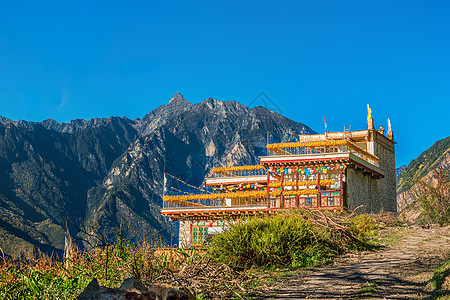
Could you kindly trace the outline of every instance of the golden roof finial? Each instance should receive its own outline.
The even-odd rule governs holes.
[[[369,108],[369,104],[367,104],[367,117],[368,129],[374,129],[374,127],[372,115],[372,111],[370,107]]]

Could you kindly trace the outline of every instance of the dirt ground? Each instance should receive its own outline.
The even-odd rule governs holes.
[[[257,299],[433,299],[430,288],[425,287],[433,274],[434,269],[450,256],[450,227],[435,227],[427,229],[419,227],[410,227],[408,228],[388,228],[383,230],[381,234],[383,235],[387,245],[385,249],[374,252],[368,252],[357,254],[349,254],[338,258],[332,263],[323,267],[300,272],[272,285],[265,287],[258,292]]]

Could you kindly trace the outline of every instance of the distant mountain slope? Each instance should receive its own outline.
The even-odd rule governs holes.
[[[137,136],[137,131],[118,118],[112,118],[109,122],[99,127],[95,127],[71,134],[62,134],[45,128],[39,124],[31,123],[26,126],[18,127],[10,123],[0,127],[0,197],[0,218],[4,223],[1,227],[11,235],[17,235],[18,229],[22,230],[22,239],[33,245],[43,248],[53,250],[60,249],[63,242],[62,228],[65,223],[65,216],[69,217],[75,221],[86,214],[87,194],[89,189],[99,184],[107,173],[115,159],[122,154]],[[52,233],[46,234],[47,226],[40,224],[52,224],[56,226],[57,236]],[[38,239],[36,233],[44,233],[44,237]],[[49,246],[44,247],[40,244]]]
[[[415,159],[401,172],[397,178],[397,203],[399,210],[405,207],[414,201],[414,196],[412,192],[414,187],[421,179],[429,177],[431,172],[437,169],[450,170],[450,136],[438,141],[425,151],[421,155]]]
[[[176,239],[176,225],[162,218],[160,213],[164,164],[167,172],[195,186],[201,185],[213,166],[254,163],[258,162],[258,156],[266,153],[265,146],[267,140],[274,142],[298,140],[298,135],[314,133],[310,128],[261,107],[251,109],[237,102],[225,102],[210,98],[194,106],[177,93],[167,105],[162,105],[139,120],[115,117],[89,120],[75,120],[69,123],[61,123],[51,120],[40,122],[13,121],[6,118],[0,118],[0,247],[7,253],[16,257],[29,255],[35,246],[47,251],[60,251],[64,240],[63,234],[66,218],[76,221],[83,217],[95,233],[113,241],[121,224],[125,237],[135,241],[150,236],[157,230],[167,242],[172,236]],[[170,179],[169,185],[185,189],[177,181]],[[73,226],[69,228],[75,235],[77,230]]]
[[[407,166],[405,165],[400,166],[402,167],[396,168],[395,173],[396,177],[400,175],[403,171],[404,170],[405,170]]]

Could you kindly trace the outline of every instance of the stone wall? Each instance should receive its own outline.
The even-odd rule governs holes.
[[[346,189],[347,207],[349,210],[353,210],[362,204],[362,207],[357,211],[362,212],[378,212],[381,210],[382,206],[381,196],[379,186],[378,179],[372,178],[371,174],[365,174],[362,169],[352,169],[348,168],[346,171],[347,174],[346,179]]]
[[[375,154],[379,159],[379,167],[383,170],[384,174],[384,178],[379,179],[378,182],[380,193],[380,208],[386,211],[397,212],[396,193],[396,186],[395,163],[395,146],[394,142],[378,132],[374,130]]]
[[[179,245],[177,245],[181,248],[187,248],[191,246],[190,240],[191,242],[190,235],[190,223],[192,223],[188,220],[180,220],[179,223]]]
[[[362,169],[354,169],[348,168],[346,171],[346,198],[347,208],[352,210],[361,205],[363,205],[360,212],[371,212],[376,213],[382,211],[390,211],[395,212],[397,208],[396,199],[395,155],[394,142],[375,130],[368,130],[368,150],[379,158],[379,168],[384,172],[384,178],[377,179],[372,178],[371,174],[364,173]]]

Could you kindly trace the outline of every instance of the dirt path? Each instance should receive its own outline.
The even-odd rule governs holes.
[[[425,229],[418,227],[406,229],[387,229],[384,233],[392,238],[401,240],[381,251],[349,255],[337,259],[334,263],[324,267],[302,272],[264,289],[259,292],[259,299],[382,299],[432,299],[430,292],[425,290],[425,285],[432,275],[434,270],[450,253],[450,227]]]

